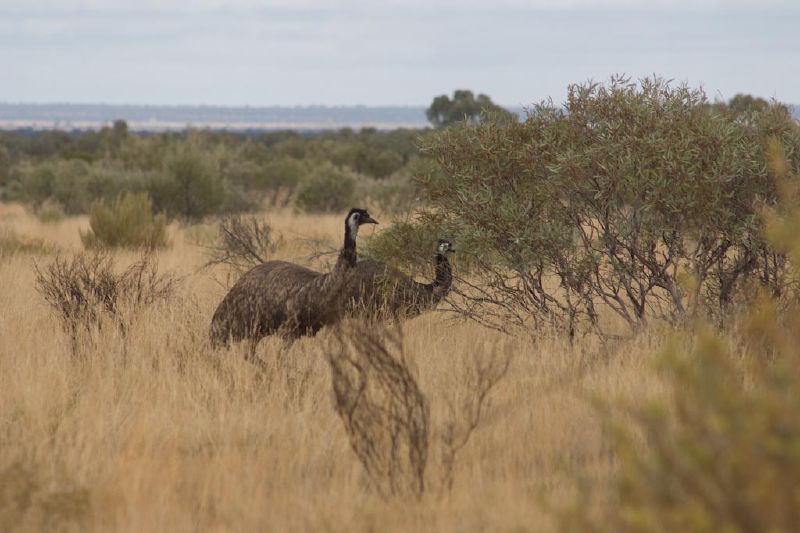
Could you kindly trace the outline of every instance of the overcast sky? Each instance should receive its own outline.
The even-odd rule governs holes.
[[[508,105],[527,105],[548,97],[563,102],[568,83],[605,79],[617,72],[638,77],[653,74],[704,87],[711,98],[727,99],[740,91],[800,104],[800,0],[490,0],[338,0],[0,0],[0,102],[90,102],[163,104],[258,105],[356,104],[427,105],[434,95],[464,87],[489,94],[495,101]]]

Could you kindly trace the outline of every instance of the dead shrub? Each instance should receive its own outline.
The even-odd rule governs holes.
[[[343,422],[352,447],[376,490],[384,497],[408,494],[420,497],[425,489],[425,472],[428,456],[429,428],[429,410],[427,401],[411,372],[403,347],[402,330],[351,322],[340,326],[335,331],[335,340],[326,351],[331,370],[335,408]]]
[[[101,329],[107,320],[113,323],[125,341],[131,325],[140,311],[156,302],[168,299],[176,288],[178,280],[170,274],[160,275],[153,255],[147,252],[136,262],[121,273],[115,273],[113,258],[102,252],[78,254],[69,259],[59,256],[43,270],[36,265],[36,288],[54,311],[70,341],[73,355],[79,354],[79,338],[82,333]]]
[[[448,420],[435,432],[440,448],[438,478],[426,477],[431,432],[429,403],[409,368],[410,362],[404,352],[402,328],[373,323],[364,324],[353,321],[339,326],[335,331],[335,339],[326,351],[330,365],[336,411],[343,420],[352,447],[377,491],[384,497],[408,494],[420,497],[427,488],[436,485],[442,493],[452,489],[457,455],[465,446],[482,421],[492,390],[508,372],[511,360],[511,352],[495,347],[483,354],[474,354],[464,373],[465,394],[460,400],[448,403]]]
[[[511,352],[493,347],[492,351],[486,353],[481,356],[475,355],[467,366],[464,381],[466,392],[458,402],[448,402],[448,421],[443,424],[438,433],[441,450],[441,487],[443,491],[451,491],[454,480],[454,470],[457,454],[464,448],[479,425],[489,402],[489,395],[492,390],[507,374],[512,358]]]
[[[217,239],[213,246],[208,249],[209,259],[205,267],[217,265],[228,265],[239,271],[246,270],[267,261],[280,245],[280,240],[274,238],[271,226],[266,221],[260,221],[258,217],[250,216],[233,215],[224,218],[220,221]]]

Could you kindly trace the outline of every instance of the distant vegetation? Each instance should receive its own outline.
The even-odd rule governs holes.
[[[422,130],[401,130],[382,132],[373,129],[351,130],[305,135],[290,132],[247,134],[201,131],[147,135],[132,134],[124,121],[117,121],[112,128],[71,134],[57,131],[29,133],[0,132],[0,196],[3,200],[24,202],[50,218],[56,213],[73,214],[88,213],[96,202],[111,202],[127,193],[143,193],[151,199],[154,213],[163,213],[172,219],[195,220],[211,215],[258,211],[266,207],[294,205],[303,211],[316,212],[340,211],[354,203],[378,202],[386,210],[405,210],[413,193],[410,177],[423,155],[416,149]]]
[[[490,97],[484,94],[474,95],[472,91],[466,90],[455,90],[452,99],[446,95],[436,96],[426,112],[427,119],[436,127],[440,127],[463,122],[475,123],[480,122],[481,118],[489,117],[498,120],[510,120],[514,119],[514,114],[493,102]]]

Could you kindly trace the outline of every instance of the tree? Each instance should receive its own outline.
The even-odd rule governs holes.
[[[785,149],[793,169],[800,163],[800,129],[782,106],[772,104],[746,121],[710,108],[702,91],[673,86],[657,77],[636,83],[620,76],[605,84],[571,85],[563,108],[546,102],[530,110],[525,121],[453,125],[425,137],[421,150],[438,164],[438,169],[416,175],[416,183],[426,205],[410,228],[383,232],[381,238],[398,240],[391,248],[403,253],[381,259],[403,263],[411,254],[416,235],[441,234],[452,236],[463,251],[459,259],[470,264],[470,275],[455,286],[454,310],[497,329],[551,325],[572,333],[585,327],[603,329],[599,311],[616,313],[636,331],[650,319],[665,319],[675,324],[696,308],[723,319],[728,308],[742,299],[751,282],[765,285],[773,294],[789,296],[786,258],[762,241],[760,205],[774,203],[778,191],[765,163],[766,140],[771,137]],[[687,273],[695,280],[691,287],[680,281]]]
[[[479,94],[476,98],[470,90],[455,90],[452,99],[445,95],[441,95],[434,98],[432,103],[426,111],[426,117],[437,128],[464,121],[479,123],[482,116],[493,116],[500,119],[508,119],[514,117],[513,113],[492,102],[491,98],[484,94]]]
[[[10,170],[11,166],[11,156],[8,150],[5,146],[0,145],[0,186],[5,184],[6,177]]]
[[[769,102],[762,98],[751,96],[753,95],[738,93],[728,101],[727,106],[734,114],[739,115],[754,112],[763,112],[769,108]]]
[[[120,119],[114,121],[113,126],[113,134],[114,138],[120,141],[124,140],[128,136],[129,130],[128,126],[127,121]]]

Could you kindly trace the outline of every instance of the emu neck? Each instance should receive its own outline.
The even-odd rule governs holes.
[[[356,240],[358,229],[351,229],[349,225],[345,222],[345,232],[344,243],[336,264],[333,270],[341,270],[349,268],[353,268],[356,266],[357,258]]]
[[[340,318],[344,308],[341,296],[356,264],[357,259],[356,246],[356,238],[357,228],[354,232],[345,223],[345,234],[344,245],[340,252],[336,263],[332,271],[318,276],[309,283],[300,288],[287,302],[287,314],[293,322],[293,326],[301,331],[308,330],[314,331],[327,324],[331,324]]]
[[[435,279],[432,285],[432,289],[434,296],[438,299],[444,298],[450,290],[452,283],[452,270],[448,260],[443,253],[437,253],[436,258],[436,274]]]

